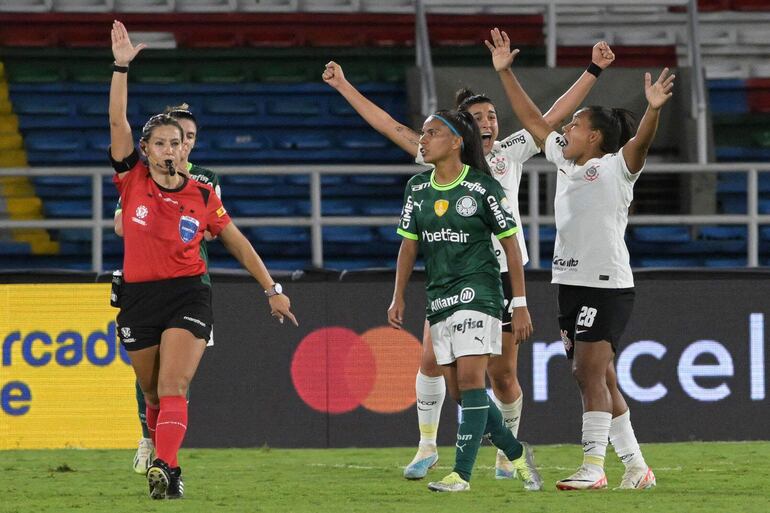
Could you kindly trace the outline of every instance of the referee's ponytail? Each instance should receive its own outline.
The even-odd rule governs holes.
[[[636,128],[636,120],[634,115],[630,110],[619,108],[609,108],[598,106],[591,106],[583,109],[589,113],[592,128],[602,133],[602,139],[601,150],[605,153],[616,153],[634,135]]]
[[[479,128],[472,115],[468,111],[446,110],[440,110],[435,113],[434,116],[450,125],[450,130],[459,135],[463,142],[460,159],[462,163],[491,176],[491,172],[484,156],[483,147]]]

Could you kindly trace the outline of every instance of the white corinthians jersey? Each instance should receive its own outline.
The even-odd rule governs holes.
[[[518,200],[519,188],[522,176],[523,163],[540,152],[540,150],[529,132],[525,130],[521,130],[500,141],[495,141],[489,154],[485,157],[494,178],[502,185],[517,226],[522,227]],[[500,272],[507,272],[507,260],[502,246],[496,237],[492,237],[494,251],[500,268]],[[519,229],[516,235],[521,254],[522,265],[526,265],[529,260],[523,230]],[[415,161],[419,164],[426,165],[420,152],[418,151]]]
[[[552,266],[552,283],[600,288],[626,288],[634,286],[628,251],[624,239],[628,218],[628,209],[633,198],[633,186],[641,173],[632,174],[628,169],[621,152],[589,160],[582,167],[563,157],[562,148],[566,143],[560,134],[553,132],[545,139],[546,158],[557,166],[557,183],[555,199],[556,238]]]

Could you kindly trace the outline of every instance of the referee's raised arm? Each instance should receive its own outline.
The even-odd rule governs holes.
[[[147,46],[143,43],[133,46],[129,38],[127,30],[121,22],[114,20],[111,32],[112,51],[114,59],[112,76],[110,88],[109,111],[111,144],[110,153],[113,160],[121,161],[130,155],[134,149],[134,143],[130,126],[127,117],[127,74],[129,65],[139,52]]]

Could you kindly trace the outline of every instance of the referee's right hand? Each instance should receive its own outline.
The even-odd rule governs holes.
[[[295,326],[298,326],[298,322],[293,314],[290,310],[291,303],[289,297],[284,294],[276,294],[268,298],[271,309],[271,315],[281,323],[283,323],[285,318],[289,318]]]

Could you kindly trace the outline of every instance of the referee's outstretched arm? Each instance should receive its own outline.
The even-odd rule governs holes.
[[[134,47],[129,38],[127,30],[121,22],[114,20],[111,32],[112,50],[114,58],[113,72],[111,81],[109,103],[109,115],[111,140],[110,153],[113,160],[122,161],[134,152],[134,143],[130,125],[127,118],[127,73],[129,64],[146,45],[142,43]]]

